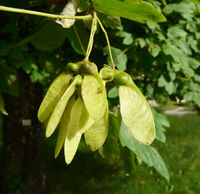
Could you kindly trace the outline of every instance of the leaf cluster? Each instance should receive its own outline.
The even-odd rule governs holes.
[[[119,68],[126,70],[132,75],[134,80],[139,83],[142,90],[147,97],[162,103],[169,100],[181,102],[182,100],[191,101],[198,106],[200,105],[200,87],[199,83],[200,65],[200,56],[199,31],[200,27],[199,6],[189,1],[185,0],[178,3],[170,3],[165,7],[157,1],[154,2],[160,10],[161,8],[167,19],[167,23],[161,23],[147,22],[146,25],[142,25],[135,23],[131,23],[126,20],[122,20],[122,26],[117,28],[114,35],[116,40],[111,43],[113,46],[112,51],[113,49],[114,60]],[[108,64],[110,63],[108,56]]]

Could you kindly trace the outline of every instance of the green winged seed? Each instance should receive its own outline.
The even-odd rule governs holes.
[[[52,134],[55,130],[62,116],[66,106],[70,98],[74,93],[76,88],[76,85],[80,85],[82,81],[82,79],[80,75],[77,75],[74,80],[71,84],[67,89],[57,104],[50,117],[47,125],[46,132],[46,137],[48,137],[52,135]]]
[[[65,140],[64,147],[65,160],[67,164],[70,164],[73,159],[78,147],[82,134],[89,128],[90,128],[94,121],[89,115],[86,109],[83,101],[82,98],[78,97],[72,108],[71,114],[70,115],[70,119]]]
[[[44,122],[50,115],[54,109],[56,105],[66,90],[69,86],[70,81],[72,78],[72,74],[70,73],[61,73],[60,75],[56,77],[56,78],[50,86],[40,106],[38,113],[38,120],[39,118],[40,122]]]
[[[82,85],[82,95],[86,108],[88,111],[91,117],[95,120],[99,120],[105,114],[107,103],[106,91],[104,86],[103,82],[100,77],[97,80],[96,76],[90,75],[91,74],[86,74],[84,77]]]
[[[150,107],[148,103],[143,95],[133,82],[132,83],[130,87],[130,83],[129,86],[123,85],[119,86],[120,107],[120,110],[122,118],[122,119],[125,124],[135,138],[139,141],[143,143],[148,145],[152,143],[155,138],[155,127],[154,120]]]
[[[92,126],[84,133],[85,141],[89,148],[93,151],[95,151],[101,147],[104,143],[107,137],[108,131],[108,107],[107,105],[106,111],[103,117],[98,120],[96,120]]]
[[[56,159],[62,147],[66,137],[68,127],[70,119],[70,115],[72,107],[75,101],[75,97],[73,96],[72,96],[67,105],[62,116],[61,121],[60,127],[58,135],[57,140],[55,151],[55,157]]]

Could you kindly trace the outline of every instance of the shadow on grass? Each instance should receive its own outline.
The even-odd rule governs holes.
[[[171,178],[169,183],[157,173],[154,169],[150,168],[144,164],[136,168],[133,175],[128,174],[124,168],[122,161],[111,158],[102,158],[97,152],[93,153],[84,148],[79,151],[70,165],[65,165],[63,150],[61,152],[58,159],[54,159],[54,153],[56,134],[51,138],[44,140],[44,154],[46,162],[46,166],[48,186],[48,194],[111,194],[163,194],[167,193],[184,194],[195,194],[200,193],[200,123],[200,115],[187,115],[183,116],[168,116],[171,126],[167,131],[167,142],[164,144],[156,142],[152,145],[157,148],[164,160],[169,170]]]

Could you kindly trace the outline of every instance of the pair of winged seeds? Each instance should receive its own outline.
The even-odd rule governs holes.
[[[61,73],[53,82],[49,88],[46,95],[43,100],[40,106],[38,113],[38,117],[41,122],[47,122],[45,136],[50,138],[60,122],[60,127],[58,135],[57,140],[55,151],[55,157],[57,157],[64,143],[64,151],[66,163],[69,164],[72,160],[77,150],[80,141],[83,133],[84,134],[86,143],[92,151],[94,151],[101,147],[104,143],[106,139],[108,130],[108,107],[105,86],[104,88],[103,82],[100,78],[98,74],[94,75],[88,73],[80,75],[73,76],[73,73],[67,69],[67,72]],[[79,90],[81,90],[81,94],[80,94]]]
[[[96,64],[82,62],[75,64],[69,62],[67,71],[60,74],[53,82],[49,88],[42,102],[38,112],[38,117],[41,122],[47,122],[46,129],[46,137],[51,136],[60,122],[60,126],[55,151],[55,157],[57,157],[64,143],[65,160],[68,165],[72,161],[77,150],[83,133],[85,138],[86,143],[92,151],[99,149],[104,143],[107,137],[108,131],[109,110],[108,105],[105,86],[107,82],[112,82],[119,87],[120,111],[122,119],[124,123],[138,141],[148,145],[152,143],[155,137],[155,128],[153,116],[149,105],[145,98],[127,73],[118,70],[114,70],[107,67],[102,68],[98,75]]]

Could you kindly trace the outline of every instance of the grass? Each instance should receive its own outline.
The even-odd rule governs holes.
[[[78,152],[71,164],[67,166],[64,161],[63,153],[60,154],[59,158],[55,160],[53,154],[55,143],[54,144],[55,139],[53,138],[45,140],[45,154],[48,185],[48,194],[88,194],[92,193],[99,194],[158,194],[172,193],[179,194],[195,194],[200,193],[200,156],[200,115],[188,115],[184,116],[172,116],[168,117],[171,124],[171,126],[167,131],[167,143],[163,144],[158,142],[153,145],[157,148],[165,161],[171,175],[171,179],[169,183],[164,179],[153,169],[148,167],[144,164],[136,168],[133,175],[129,175],[122,167],[121,162],[110,159],[102,159],[97,153],[85,152]]]

